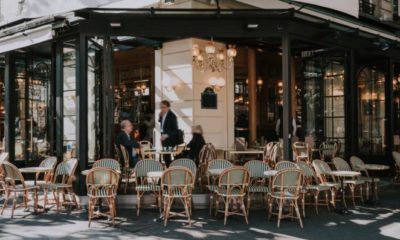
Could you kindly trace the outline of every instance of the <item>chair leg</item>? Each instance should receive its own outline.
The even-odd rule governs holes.
[[[164,227],[168,226],[167,225],[167,223],[169,216],[170,211],[173,201],[173,200],[169,198],[167,198],[168,203],[166,212],[166,216],[164,220]]]
[[[224,220],[224,225],[226,225],[227,221],[228,214],[229,210],[230,199],[231,198],[227,197],[225,199],[225,205]]]
[[[249,210],[248,208],[246,212],[246,210],[244,202],[244,197],[241,198],[241,203],[242,203],[241,205],[242,211],[244,215],[246,223],[247,225],[248,223],[248,214]]]
[[[328,211],[330,211],[329,200],[328,191],[325,191],[325,200],[327,207]]]
[[[354,185],[350,185],[350,189],[351,193],[353,206],[355,206],[355,186]]]
[[[301,197],[302,204],[303,216],[306,217],[305,206],[305,197],[306,193],[303,193],[302,195],[302,199]]]
[[[315,206],[316,214],[319,215],[318,209],[319,199],[319,191],[316,191],[314,196],[315,200]]]
[[[211,192],[210,194],[209,201],[210,201],[209,205],[210,217],[212,214],[212,210],[214,203],[214,193]]]
[[[5,209],[7,206],[7,205],[9,198],[9,191],[6,191],[5,193],[5,197],[3,205],[1,212],[1,214],[2,216]]]
[[[24,205],[25,209],[29,208],[28,207],[28,191],[26,190],[25,189],[23,197]]]
[[[248,193],[247,202],[247,216],[249,216],[250,210],[251,195],[252,194]]]
[[[43,209],[46,209],[46,205],[48,204],[48,189],[46,188],[43,189],[44,198]]]
[[[58,189],[55,189],[57,190],[53,190],[55,191],[53,192],[56,203],[56,210],[58,214],[59,212],[60,204],[59,193]]]
[[[297,200],[294,200],[295,205],[293,206],[295,206],[295,210],[300,223],[301,228],[303,228],[303,225],[299,209],[298,205]]]
[[[127,177],[126,180],[124,188],[124,194],[127,194],[127,192],[129,181],[129,177]]]
[[[141,194],[138,190],[137,195],[137,216],[139,216],[140,212],[141,203],[141,199],[140,194]]]
[[[37,211],[38,207],[38,189],[34,189],[34,211]]]
[[[185,198],[184,201],[184,206],[186,214],[188,218],[188,223],[190,227],[191,225],[191,218],[189,210],[189,206],[187,206],[191,203],[188,201],[188,198]]]
[[[333,188],[331,189],[331,193],[332,201],[331,199],[333,207],[336,208],[336,192],[335,188]]]
[[[357,187],[359,188],[359,192],[361,203],[364,204],[363,193],[363,187],[364,186],[360,185]]]
[[[370,183],[368,182],[365,183],[365,189],[366,193],[365,197],[366,195],[366,199],[369,199],[369,187]]]
[[[11,220],[13,218],[14,214],[14,209],[15,211],[17,197],[16,192],[14,192],[13,203],[12,207]]]
[[[92,208],[92,201],[91,197],[89,197],[88,204],[88,226],[90,229],[92,217],[93,212],[91,211],[93,211]]]
[[[273,199],[269,198],[270,200],[269,201],[268,216],[268,220],[270,221],[272,214],[273,201],[275,201]]]
[[[281,199],[279,199],[279,205],[278,220],[277,225],[278,229],[280,227],[280,223],[282,215],[283,207],[283,200]]]
[[[219,196],[216,194],[214,194],[215,202],[214,211],[215,209],[215,216],[217,216],[219,209],[219,204],[220,206],[219,199],[220,201],[220,196]]]

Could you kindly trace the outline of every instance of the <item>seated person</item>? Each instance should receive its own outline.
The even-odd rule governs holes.
[[[206,144],[203,135],[203,131],[201,126],[199,125],[197,125],[192,127],[192,138],[190,142],[189,142],[187,146],[188,150],[185,152],[186,157],[187,157],[194,160],[197,164],[198,162],[198,160],[199,154],[204,145]]]
[[[133,131],[134,128],[132,123],[128,120],[123,120],[120,124],[121,130],[118,134],[115,140],[115,144],[119,147],[121,145],[125,147],[129,155],[129,166],[130,168],[134,168],[139,158],[138,151],[139,153],[140,146],[136,140],[132,137],[130,135]]]

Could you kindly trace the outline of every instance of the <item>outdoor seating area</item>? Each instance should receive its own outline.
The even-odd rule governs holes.
[[[133,188],[136,198],[136,214],[139,219],[152,206],[144,206],[142,200],[145,195],[152,196],[154,205],[158,210],[166,227],[170,218],[180,218],[186,221],[189,226],[193,224],[193,209],[197,209],[193,199],[193,193],[200,193],[205,190],[209,196],[209,216],[224,216],[223,225],[229,225],[228,219],[232,216],[241,216],[247,225],[251,219],[250,211],[261,208],[270,221],[276,219],[278,229],[282,224],[282,220],[286,218],[297,219],[301,228],[307,227],[308,218],[318,218],[319,212],[318,207],[322,205],[333,214],[348,214],[351,209],[349,201],[353,207],[362,205],[375,206],[378,200],[378,186],[379,178],[374,177],[374,172],[388,170],[390,166],[374,164],[365,164],[359,157],[353,156],[347,161],[334,155],[321,151],[320,159],[313,159],[310,150],[306,143],[293,144],[293,150],[298,152],[300,148],[307,148],[300,154],[294,154],[295,161],[275,160],[279,145],[267,144],[257,159],[247,161],[243,164],[233,159],[217,159],[217,149],[210,143],[206,143],[199,154],[199,163],[187,158],[174,159],[168,169],[161,159],[149,159],[145,157],[138,162],[134,169],[126,169],[124,154],[118,154],[122,159],[107,158],[95,161],[90,169],[82,170],[80,174],[86,178],[88,226],[96,219],[106,217],[113,227],[118,219],[119,208],[116,200],[118,194],[130,193]],[[1,153],[0,158],[2,162],[2,185],[5,198],[1,213],[7,212],[9,200],[12,200],[11,217],[13,219],[19,194],[23,197],[22,206],[28,210],[28,203],[33,201],[34,214],[53,214],[49,205],[54,204],[57,213],[63,211],[62,207],[80,209],[80,204],[73,190],[73,182],[76,175],[77,159],[68,159],[58,163],[55,157],[46,157],[38,167],[18,168],[7,161],[7,153]],[[25,180],[24,174],[33,174],[33,181]],[[144,153],[158,151],[147,147]],[[309,205],[313,206],[315,214],[308,209]],[[396,169],[400,168],[400,162],[396,162]],[[246,154],[246,150],[241,150],[242,154]],[[398,179],[397,174],[394,179],[395,183]],[[393,151],[393,156],[400,154]],[[171,154],[176,150],[172,148]]]

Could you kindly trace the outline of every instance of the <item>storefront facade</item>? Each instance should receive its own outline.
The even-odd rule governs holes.
[[[364,20],[341,15],[332,20],[328,18],[338,13],[325,9],[325,17],[313,15],[310,10],[320,14],[320,8],[308,5],[302,11],[298,5],[267,7],[256,1],[238,1],[232,10],[200,2],[208,8],[187,8],[185,0],[182,7],[128,9],[118,8],[88,8],[71,11],[71,15],[35,23],[26,30],[11,25],[2,32],[2,38],[12,38],[15,34],[27,32],[26,37],[38,39],[37,44],[5,48],[13,41],[27,41],[23,38],[2,42],[4,49],[0,63],[3,96],[4,118],[0,115],[4,128],[0,130],[4,148],[16,164],[32,165],[44,155],[55,155],[61,159],[76,156],[79,160],[79,169],[85,169],[96,159],[114,156],[114,137],[121,119],[128,118],[142,127],[155,118],[154,133],[145,128],[140,132],[143,138],[158,139],[158,103],[165,99],[171,101],[173,111],[178,115],[180,128],[185,131],[185,138],[189,141],[191,125],[203,125],[206,140],[221,148],[228,148],[234,145],[235,137],[244,136],[250,143],[283,139],[285,159],[292,159],[291,143],[297,140],[305,141],[315,146],[328,138],[341,143],[340,155],[347,159],[352,155],[359,155],[367,162],[392,164],[391,152],[400,146],[400,100],[400,51],[395,34],[397,25],[368,22],[368,29]],[[212,38],[217,48],[226,52],[229,44],[234,45],[237,52],[233,64],[226,60],[222,68],[215,71],[198,67],[193,60],[193,47],[205,48]],[[212,87],[217,96],[217,106],[211,109],[202,106],[201,95],[207,87]],[[51,35],[32,31],[44,25],[51,25]],[[218,90],[209,79],[224,79]]]

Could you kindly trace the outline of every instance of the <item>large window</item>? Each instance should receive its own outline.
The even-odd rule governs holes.
[[[400,151],[400,63],[395,63],[394,66],[393,87],[393,128],[394,126],[393,132],[393,136],[394,150]]]
[[[361,154],[376,155],[384,155],[386,143],[385,140],[386,136],[385,135],[385,85],[386,77],[383,71],[373,66],[371,67],[360,67],[357,78],[358,82],[358,88],[359,92],[358,99],[359,106],[358,110],[359,122],[359,138],[358,136],[359,151]]]
[[[76,114],[77,116],[76,107],[76,57],[75,40],[71,40],[63,43],[63,135],[64,157],[68,158],[76,156]]]
[[[344,79],[345,73],[344,68],[345,64],[344,59],[344,54],[327,50],[316,50],[301,54],[302,58],[298,59],[295,89],[297,95],[297,99],[295,108],[296,112],[297,134],[300,140],[308,143],[314,148],[318,148],[323,141],[334,141],[339,143],[339,155],[343,155],[345,150],[345,108]]]
[[[50,133],[50,123],[49,125],[51,111],[49,107],[51,99],[50,83],[51,63],[50,59],[36,57],[26,54],[16,55],[15,66],[15,105],[16,109],[15,128],[15,159],[28,161],[40,159],[40,155],[49,155],[50,145],[49,141]]]

